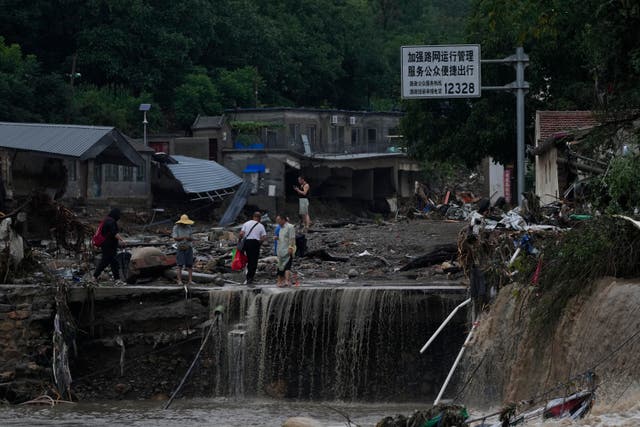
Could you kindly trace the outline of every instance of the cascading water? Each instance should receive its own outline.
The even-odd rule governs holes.
[[[246,331],[240,328],[244,326],[240,324],[234,329],[228,333],[228,363],[229,385],[229,394],[236,398],[240,398],[244,397],[245,348],[245,337]]]
[[[421,288],[367,288],[308,288],[292,290],[264,289],[260,292],[245,290],[215,290],[210,292],[210,307],[223,305],[225,309],[225,330],[229,330],[227,347],[218,351],[226,352],[214,366],[216,379],[227,383],[215,388],[216,395],[243,396],[245,391],[255,390],[258,395],[312,399],[422,399],[435,394],[464,338],[465,313],[459,313],[427,354],[420,355],[419,350],[430,335],[451,310],[464,299],[464,294],[444,294]],[[245,329],[234,327],[238,323],[245,324]]]

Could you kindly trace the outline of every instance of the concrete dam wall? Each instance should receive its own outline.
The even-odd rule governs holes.
[[[454,307],[465,299],[464,289],[443,289],[423,287],[315,287],[283,290],[269,287],[257,288],[192,289],[188,299],[181,288],[145,287],[71,289],[66,302],[76,324],[75,347],[69,351],[69,368],[72,378],[71,391],[80,400],[164,398],[174,390],[188,369],[206,334],[210,334],[200,358],[179,396],[224,396],[237,398],[258,396],[321,400],[426,400],[435,396],[464,338],[467,321],[466,313],[460,312],[426,354],[419,354],[419,349]],[[54,382],[45,372],[41,377],[42,384]],[[44,369],[48,362],[41,359]]]

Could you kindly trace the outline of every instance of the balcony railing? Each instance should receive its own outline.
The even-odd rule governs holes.
[[[247,150],[286,150],[302,154],[333,154],[337,155],[352,154],[375,153],[397,153],[406,152],[401,143],[400,138],[389,138],[385,141],[381,141],[355,144],[335,141],[336,142],[324,142],[313,144],[306,150],[302,141],[295,142],[289,141],[266,141],[257,137],[249,139],[245,138],[240,142],[235,142],[233,148]]]

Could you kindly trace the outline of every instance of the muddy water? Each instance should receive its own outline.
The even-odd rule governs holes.
[[[176,401],[169,410],[161,409],[165,402],[149,401],[116,401],[60,405],[53,407],[30,407],[10,406],[0,407],[0,426],[126,426],[130,427],[209,426],[221,427],[250,426],[280,426],[287,418],[296,416],[311,417],[326,427],[341,427],[347,425],[346,418],[339,413],[348,415],[353,425],[373,426],[385,416],[399,414],[409,415],[416,409],[423,409],[428,406],[419,403],[403,404],[381,403],[307,402],[264,400],[190,399]],[[526,425],[533,427],[623,427],[640,426],[640,401],[632,397],[613,405],[596,404],[592,412],[585,419],[576,421],[533,421]],[[471,409],[471,417],[475,415]]]
[[[399,404],[351,403],[327,402],[329,403],[257,400],[236,401],[224,399],[190,399],[175,401],[169,410],[161,409],[165,402],[149,401],[115,401],[66,405],[61,404],[55,407],[0,407],[0,426],[126,426],[130,427],[209,426],[221,427],[250,426],[281,426],[287,418],[297,416],[310,417],[321,422],[323,426],[337,427],[346,425],[346,418],[338,412],[347,414],[353,423],[363,426],[373,426],[386,415],[401,413],[408,414],[423,405],[417,404]]]

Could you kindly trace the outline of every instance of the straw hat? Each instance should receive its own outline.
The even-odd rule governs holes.
[[[180,220],[177,221],[176,224],[181,224],[190,225],[194,224],[194,221],[189,219],[188,215],[184,214],[182,216],[181,214]]]

